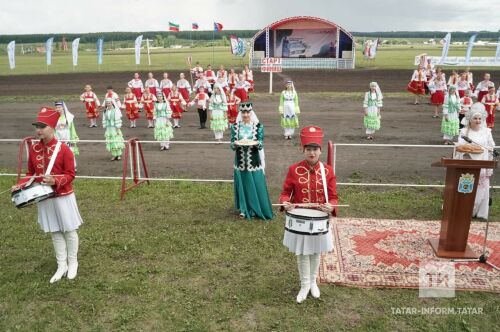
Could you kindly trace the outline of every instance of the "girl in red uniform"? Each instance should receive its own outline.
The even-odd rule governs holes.
[[[248,82],[250,86],[249,87],[248,92],[254,92],[254,81],[253,74],[252,70],[250,70],[248,65],[245,65],[242,73],[244,77],[244,79]]]
[[[235,124],[238,114],[239,105],[241,101],[238,97],[231,93],[228,97],[227,101],[228,109],[227,113],[228,117],[229,124]]]
[[[234,69],[235,68],[230,68],[230,71],[228,75],[228,80],[229,90],[231,91],[234,87],[238,79],[238,76]]]
[[[425,73],[422,67],[418,67],[413,73],[411,80],[407,87],[407,91],[415,95],[415,100],[414,104],[416,105],[419,104],[419,98],[420,96],[425,94],[425,85],[427,81],[427,78]]]
[[[122,104],[122,109],[125,109],[126,115],[130,122],[130,128],[136,128],[136,121],[139,117],[139,108],[137,99],[135,95],[132,91],[130,87],[125,88],[125,94],[123,103]]]
[[[84,88],[84,93],[80,96],[80,100],[85,104],[87,118],[89,119],[89,128],[97,127],[97,118],[99,117],[99,113],[98,108],[100,104],[99,100],[96,95],[92,90],[91,85],[87,84]]]
[[[436,77],[433,79],[429,85],[429,89],[431,93],[431,97],[430,100],[432,105],[435,105],[435,109],[433,117],[437,118],[439,117],[438,113],[440,112],[440,108],[444,102],[445,93],[447,89],[446,87],[446,83],[443,77],[442,73],[438,73]]]
[[[143,104],[143,109],[144,109],[146,113],[146,117],[148,120],[148,128],[154,128],[154,110],[155,106],[154,104],[157,100],[156,96],[152,94],[150,90],[148,89],[147,88],[141,98],[141,104]]]
[[[500,102],[496,94],[495,93],[495,87],[492,82],[491,82],[488,88],[488,94],[484,95],[481,101],[482,104],[484,104],[487,113],[486,124],[488,128],[493,128],[494,126],[495,116],[495,112],[497,107],[500,106]]]
[[[180,119],[182,118],[182,114],[185,110],[186,102],[183,97],[181,93],[178,91],[177,86],[173,85],[170,94],[168,95],[167,100],[169,101],[171,110],[172,110],[172,118],[174,122],[174,124],[173,128],[180,128]]]

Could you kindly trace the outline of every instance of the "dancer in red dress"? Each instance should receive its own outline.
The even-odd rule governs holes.
[[[130,122],[130,128],[136,128],[136,121],[139,117],[139,107],[137,99],[135,95],[132,91],[130,87],[125,88],[125,93],[124,100],[122,105],[122,109],[125,109],[126,115]]]
[[[415,95],[415,100],[414,104],[416,105],[419,104],[420,95],[421,96],[425,94],[425,85],[427,81],[427,80],[426,76],[422,67],[418,67],[418,69],[414,70],[411,80],[407,87],[407,91]]]
[[[242,73],[244,77],[245,80],[249,83],[250,87],[248,88],[248,92],[254,92],[254,83],[253,72],[249,67],[248,65],[245,65]]]
[[[484,80],[478,83],[475,90],[474,94],[477,99],[478,102],[482,102],[483,97],[487,94],[488,94],[488,90],[490,85],[494,83],[490,81],[490,74],[485,72],[484,76]]]
[[[488,94],[484,95],[481,101],[482,104],[484,104],[487,113],[486,124],[488,128],[494,128],[495,117],[495,113],[496,109],[500,106],[500,102],[498,97],[495,93],[495,87],[494,85],[491,81],[490,84],[488,88]]]
[[[173,82],[168,78],[168,73],[166,72],[164,73],[163,74],[163,78],[161,82],[160,83],[160,89],[163,93],[164,95],[168,97],[173,86]]]
[[[232,90],[231,93],[237,96],[241,101],[241,102],[245,102],[249,100],[248,93],[249,88],[250,90],[250,83],[245,80],[243,74],[239,74],[238,76],[238,80]]]
[[[129,86],[136,97],[137,100],[140,100],[144,91],[144,86],[139,74],[140,73],[134,73],[134,78],[130,81],[128,82],[128,86]]]
[[[146,117],[148,121],[148,128],[154,128],[154,113],[155,103],[157,100],[156,96],[152,93],[151,93],[149,89],[146,89],[143,94],[140,101],[146,113]]]
[[[92,86],[87,84],[84,88],[84,93],[80,97],[80,101],[84,102],[86,110],[86,115],[89,120],[89,128],[97,127],[97,118],[99,117],[99,113],[98,108],[100,104],[99,100],[96,95],[92,90]]]
[[[207,68],[204,72],[204,76],[210,85],[210,89],[213,90],[213,86],[217,77],[215,73],[212,69],[211,64],[207,65]]]
[[[156,97],[159,91],[159,84],[157,80],[153,77],[153,73],[151,72],[148,73],[148,78],[145,82],[144,84],[145,86],[145,90],[148,90]]]
[[[232,90],[236,84],[237,80],[238,80],[238,76],[234,69],[235,68],[231,68],[229,73],[228,76],[228,80],[229,90],[232,91]]]
[[[431,93],[430,101],[432,105],[435,105],[435,109],[433,117],[438,119],[439,115],[440,109],[444,102],[445,93],[447,90],[446,83],[441,73],[438,73],[436,77],[433,79],[429,85],[429,89]]]
[[[178,90],[182,95],[186,103],[188,103],[190,99],[190,95],[192,92],[191,86],[187,80],[186,81],[184,73],[180,73],[180,78],[177,82],[176,85]]]
[[[167,98],[170,104],[170,107],[172,111],[172,118],[174,122],[174,124],[173,128],[180,128],[180,120],[182,117],[182,113],[187,110],[186,109],[186,102],[181,93],[178,91],[177,86],[173,85],[170,93]]]
[[[241,101],[238,97],[231,93],[228,98],[227,100],[228,110],[227,115],[228,113],[228,118],[229,124],[235,124],[238,115],[239,109],[239,105]]]

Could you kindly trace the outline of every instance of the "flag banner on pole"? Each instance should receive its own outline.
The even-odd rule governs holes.
[[[244,41],[240,38],[234,35],[231,35],[230,37],[231,49],[232,54],[234,55],[243,57],[246,53],[246,49]]]
[[[223,25],[220,23],[214,22],[214,31],[221,31],[223,29]]]
[[[12,41],[8,44],[7,49],[8,53],[9,65],[10,69],[14,69],[15,67],[15,41]]]
[[[474,42],[477,36],[477,34],[475,34],[471,36],[468,42],[468,45],[466,53],[466,57],[465,61],[467,65],[468,64],[470,60],[472,49],[474,45]]]
[[[50,37],[46,42],[46,63],[47,65],[51,65],[52,53],[52,49],[54,37]]]
[[[495,57],[495,61],[500,61],[500,37],[499,37],[497,45],[496,53]]]
[[[199,25],[196,23],[192,23],[192,30],[198,30],[199,29]]]
[[[447,33],[447,34],[444,39],[442,54],[440,62],[442,65],[448,55],[451,39],[451,33]]]
[[[180,31],[180,27],[179,24],[174,24],[176,23],[169,22],[169,31],[179,32]]]
[[[136,65],[139,65],[140,63],[140,52],[143,36],[144,35],[141,35],[137,37],[135,41],[135,59]]]
[[[371,44],[369,52],[369,56],[367,56],[371,59],[374,59],[376,55],[379,43],[379,39],[377,39]]]
[[[77,66],[78,60],[78,50],[80,38],[77,38],[73,40],[72,45],[72,52],[73,66]]]
[[[103,61],[103,38],[99,38],[97,42],[97,51],[98,61],[98,65],[101,65]]]

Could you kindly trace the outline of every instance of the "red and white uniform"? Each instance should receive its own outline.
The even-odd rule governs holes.
[[[245,102],[249,100],[248,93],[249,90],[251,86],[250,83],[245,80],[241,81],[237,81],[232,91],[232,94],[236,95],[241,101],[241,102]]]
[[[144,87],[143,83],[141,79],[135,79],[135,78],[128,82],[128,86],[131,88],[132,92],[136,97],[137,100],[140,100],[144,91]]]
[[[172,118],[175,119],[180,119],[182,116],[182,112],[184,112],[184,107],[183,107],[186,103],[182,95],[179,91],[175,92],[171,91],[168,96],[167,98],[170,104],[170,107],[172,111]]]
[[[467,80],[469,84],[471,92],[475,90],[473,82],[473,73],[469,72],[465,72],[466,74]]]
[[[168,97],[171,91],[171,89],[173,85],[172,81],[169,79],[164,79],[160,82],[160,86],[159,87],[164,95],[166,96],[164,97]]]
[[[236,123],[236,121],[238,114],[238,108],[240,101],[238,97],[231,94],[228,98],[227,101],[227,106],[228,108],[227,115],[229,123],[232,124]]]
[[[423,85],[427,82],[427,78],[424,72],[418,70],[414,70],[411,80],[407,87],[407,91],[416,95],[424,95],[425,93],[425,85]]]
[[[99,117],[99,113],[97,107],[101,106],[99,100],[94,92],[90,91],[91,92],[85,92],[80,96],[80,100],[85,104],[87,118],[91,119],[95,119]]]
[[[236,73],[229,73],[228,76],[228,81],[229,89],[232,90],[236,84],[238,77]]]
[[[460,113],[461,114],[465,115],[466,113],[471,107],[473,103],[473,101],[471,97],[464,97],[460,99],[461,108]]]
[[[202,67],[200,66],[194,66],[196,67],[192,68],[191,72],[194,74],[196,79],[200,78],[202,76],[203,72],[204,72]]]
[[[228,87],[227,81],[220,77],[218,77],[214,85],[214,89],[215,87],[219,87],[223,92],[223,93],[227,94],[229,90],[229,85]]]
[[[459,76],[457,75],[450,75],[450,77],[449,77],[447,85],[448,87],[452,85],[455,86],[458,84],[459,80]]]
[[[110,91],[106,93],[104,97],[104,100],[108,98],[110,98],[114,100],[119,108],[121,108],[121,102],[117,93],[113,91]]]
[[[194,90],[197,94],[199,91],[200,87],[203,87],[205,90],[206,91],[210,93],[212,92],[211,85],[208,80],[202,77],[203,78],[197,79],[194,85]]]
[[[217,73],[217,78],[223,78],[227,83],[228,77],[228,72],[226,70],[222,69],[223,70],[218,70]]]
[[[187,104],[188,103],[190,99],[189,97],[192,92],[191,86],[190,86],[189,82],[185,79],[181,79],[177,81],[176,85],[178,89],[178,90],[182,95],[182,96]]]
[[[500,105],[499,99],[495,93],[491,94],[487,94],[483,97],[481,101],[485,106],[487,114],[486,123],[488,128],[492,128],[494,127],[495,117],[495,112],[496,108]]]
[[[57,155],[52,169],[50,175],[59,175],[54,177],[55,185],[51,187],[55,193],[55,197],[67,196],[73,192],[72,182],[75,176],[74,161],[74,156],[69,147],[65,144],[61,144],[60,149]],[[26,174],[27,177],[44,175],[48,166],[58,140],[54,137],[50,142],[46,144],[41,140],[30,147],[28,161],[28,171]],[[23,185],[30,181],[30,178],[24,178],[19,181],[18,185]],[[35,178],[34,182],[42,182],[42,177]]]
[[[217,77],[216,76],[214,71],[212,70],[206,70],[204,73],[204,75],[209,84],[214,84]]]
[[[146,80],[145,84],[144,84],[146,89],[150,89],[148,90],[155,96],[157,96],[158,91],[159,87],[159,84],[157,80],[153,78]]]
[[[122,108],[124,108],[126,112],[127,118],[130,120],[135,120],[139,118],[139,108],[136,96],[132,93],[125,95],[123,104]]]
[[[430,88],[431,92],[430,103],[434,105],[441,105],[444,103],[445,93],[447,91],[447,87],[445,81],[443,80],[439,80],[435,79],[432,81],[432,85]]]
[[[457,84],[457,90],[461,99],[463,97],[465,96],[465,91],[466,91],[470,89],[469,84],[467,80],[463,80],[461,79]]]
[[[477,98],[477,102],[481,102],[483,97],[487,94],[488,94],[488,88],[492,83],[493,82],[484,80],[482,81],[477,84],[474,94]]]
[[[253,74],[252,70],[248,69],[244,69],[242,73],[244,78],[250,85],[248,92],[254,92],[254,83]]]
[[[154,119],[154,112],[155,104],[154,104],[157,100],[156,96],[151,93],[149,95],[145,94],[143,94],[141,98],[141,102],[146,113],[146,117],[149,121]]]
[[[201,109],[206,110],[208,107],[209,97],[208,93],[202,92],[196,94],[194,99],[193,100],[190,104],[191,105],[195,105],[197,109]]]

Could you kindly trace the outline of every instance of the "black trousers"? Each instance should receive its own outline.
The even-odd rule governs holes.
[[[202,109],[198,109],[198,111],[200,122],[200,127],[205,127],[205,124],[207,120],[207,111]]]

